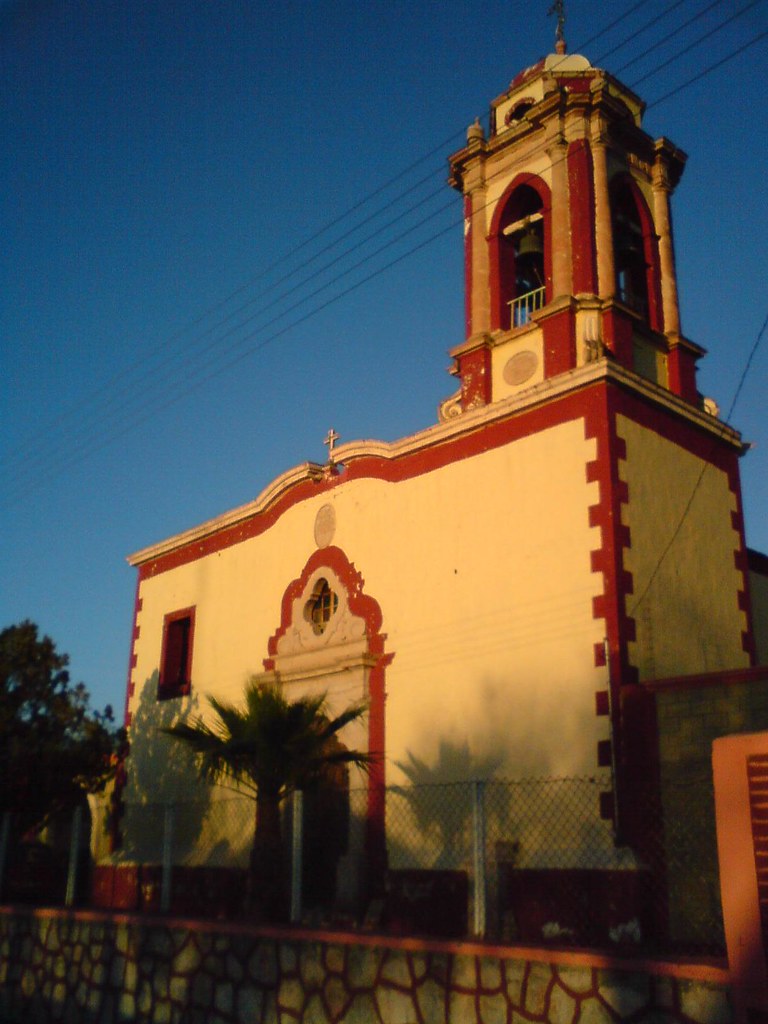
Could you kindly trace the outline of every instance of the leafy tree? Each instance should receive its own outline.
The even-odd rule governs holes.
[[[122,730],[114,730],[112,710],[108,705],[103,712],[89,710],[89,693],[82,683],[71,684],[68,670],[68,656],[57,651],[54,642],[47,636],[40,637],[35,623],[26,621],[0,631],[0,811],[11,811],[17,828],[26,831],[41,828],[55,813],[71,809],[82,800],[83,794],[100,790],[114,774],[117,752],[122,741]]]
[[[284,912],[284,889],[281,865],[283,853],[280,814],[280,803],[294,791],[306,789],[322,780],[339,765],[353,764],[366,771],[370,766],[372,755],[344,748],[337,736],[346,725],[360,719],[367,709],[361,704],[353,704],[336,716],[329,716],[326,695],[289,700],[277,688],[252,681],[246,686],[244,705],[239,706],[208,697],[208,701],[216,716],[211,725],[199,718],[191,723],[181,723],[162,731],[192,747],[198,756],[201,777],[208,782],[233,781],[253,796],[256,803],[255,833],[251,857],[250,902],[258,891],[261,909],[271,918]]]

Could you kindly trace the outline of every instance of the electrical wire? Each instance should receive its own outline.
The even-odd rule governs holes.
[[[725,0],[714,0],[703,10],[692,16],[654,44],[653,50],[657,49],[675,37],[714,8],[722,4]],[[646,57],[648,53],[643,53],[633,58],[614,70],[614,75],[618,76],[637,63]]]
[[[446,145],[446,143],[452,141],[458,136],[456,132],[452,136],[426,154],[411,164],[403,171],[391,178],[380,187],[359,202],[350,207],[346,213],[341,215],[322,228],[307,240],[294,248],[289,256],[302,250],[305,245],[324,234],[327,230],[342,220],[351,212],[365,205],[369,200],[385,191],[390,185],[399,180],[412,169],[422,163]],[[164,367],[172,368],[176,377],[177,361],[175,353],[164,348],[165,357],[161,359],[159,364],[155,361],[138,379],[130,382],[131,393],[135,392],[136,386],[144,380],[151,379],[156,380],[158,370]],[[636,10],[640,8],[643,4],[635,4],[626,14],[612,22],[608,26],[586,41],[585,46],[607,32],[618,23],[623,21]],[[217,339],[210,345],[205,347],[202,351],[207,351],[211,348],[218,345],[224,340],[232,335],[235,331],[240,329],[253,319],[248,317],[246,321],[242,321],[229,330],[221,337]],[[204,333],[204,337],[208,335],[214,330],[218,329],[234,317],[240,311],[257,301],[257,299],[252,299],[247,303],[231,313],[220,323],[214,326]],[[35,456],[24,460],[24,469],[28,475],[36,473],[38,467],[35,464]],[[256,276],[255,280],[271,273],[275,268],[285,261],[288,257],[287,256],[282,258],[261,274]],[[242,292],[249,285],[244,285],[234,292],[226,299],[213,308],[214,310],[222,308],[230,298]],[[659,16],[646,23],[639,31],[643,31],[655,22],[662,20],[669,13],[669,9]],[[114,401],[114,396],[106,395],[106,399],[110,401],[109,415],[114,415],[115,408]],[[49,457],[50,449],[50,443],[48,448],[37,456],[37,461]],[[199,323],[203,321],[210,311],[207,311],[198,317],[194,323]],[[379,215],[383,211],[379,210],[369,216],[363,223],[367,222]],[[306,262],[305,266],[313,261],[323,254],[322,249],[321,252],[317,253]],[[69,443],[69,438],[63,437],[59,439],[60,445],[64,446]],[[341,238],[345,237],[359,229],[360,224],[348,231]],[[72,409],[73,413],[81,414],[82,410],[81,404]],[[130,403],[131,399],[130,395],[118,408],[124,408],[126,404]],[[633,36],[630,36],[622,42],[618,44],[618,48],[623,47],[627,41],[631,40]],[[160,382],[155,382],[156,389],[166,387]],[[81,429],[86,431],[89,429],[87,424],[83,425],[81,422]],[[401,195],[410,193],[415,186],[413,186]],[[336,246],[341,239],[337,239],[331,247]],[[176,337],[183,336],[185,330],[182,330]],[[288,289],[289,293],[296,290],[296,288]],[[274,301],[268,305],[275,305]],[[381,230],[373,234],[379,234]],[[50,425],[47,432],[50,433]],[[336,259],[333,263],[339,262]],[[189,349],[186,354],[189,356]],[[428,201],[428,197],[423,201]],[[437,194],[432,192],[430,195]],[[104,387],[103,391],[108,390]],[[442,192],[442,186],[439,191]],[[401,218],[395,218],[396,221]],[[153,357],[150,357],[150,363]],[[363,241],[360,245],[365,244]],[[120,377],[118,374],[116,379]],[[407,215],[407,212],[402,215]]]
[[[733,14],[720,24],[714,27],[702,36],[689,44],[683,49],[635,81],[633,88],[653,77],[681,57],[697,47],[746,13],[763,0],[752,0],[745,7]]]
[[[136,384],[142,382],[140,381],[151,377],[155,377],[157,373],[157,370],[165,366],[172,366],[175,372],[176,366],[176,358],[172,351],[170,354],[166,352],[166,355],[159,365],[155,364],[155,366],[149,369],[140,377],[138,381],[131,382],[132,386],[132,390],[135,390]],[[391,179],[385,185],[371,193],[371,195],[359,203],[355,204],[350,210],[354,210],[361,206],[366,202],[372,197],[380,193],[390,184],[395,181],[400,179],[410,169],[417,166],[434,153],[437,150],[431,150],[425,157],[421,158],[412,164],[403,172]],[[242,321],[234,326],[231,330],[227,331],[225,335],[221,338],[216,339],[216,341],[212,344],[219,345],[221,341],[232,335],[235,331],[240,329],[253,318],[249,318],[245,321]],[[35,472],[37,468],[34,464],[34,459],[30,460],[26,460],[25,469],[28,474],[31,474]],[[380,214],[381,211],[376,211],[368,218],[366,218],[366,222],[367,221]],[[354,228],[350,229],[342,238],[347,236],[359,228],[359,225]],[[285,294],[288,294],[296,290],[301,286],[298,285],[291,289],[288,289],[288,293],[283,293],[283,298]],[[319,237],[326,229],[322,229],[318,232],[311,238]],[[113,416],[115,410],[114,403],[111,403],[110,408],[110,412]],[[310,264],[314,259],[318,259],[322,252],[317,254],[309,260]],[[332,224],[326,227],[326,228],[340,221],[344,215],[342,217],[338,218],[330,223]],[[63,445],[68,443],[68,438],[62,438],[60,443]],[[280,297],[277,298],[279,299],[274,299],[271,303],[267,304],[271,306],[278,302]],[[331,263],[337,263],[346,253],[343,254]],[[225,322],[238,312],[236,310],[235,313],[229,315],[229,317],[225,318]],[[380,231],[373,233],[376,234],[381,233],[381,231],[386,229],[386,225],[382,228],[378,230]],[[257,300],[251,299],[246,305],[246,306],[251,304]],[[199,322],[205,317],[205,313],[202,316],[198,318],[197,322]],[[124,408],[126,403],[125,400],[122,405],[118,408]],[[401,216],[406,216],[409,211],[405,211]],[[294,248],[294,252],[299,250],[301,246]],[[215,325],[213,329],[217,329],[221,324],[219,325]],[[45,452],[42,457],[44,458],[49,453]],[[332,244],[334,245],[338,244],[338,239]],[[650,23],[646,23],[644,27],[648,27]],[[456,137],[455,134],[449,138],[452,139]],[[413,185],[408,191],[413,191]],[[206,346],[206,350],[213,346]],[[360,245],[365,244],[365,239]],[[399,221],[400,217],[394,219]],[[281,261],[277,261],[278,265]],[[238,290],[238,291],[242,291],[242,288]],[[661,16],[662,17],[666,16],[666,14]],[[219,304],[219,309],[222,304]],[[654,20],[661,20],[659,18]],[[238,294],[236,292],[231,294]],[[417,206],[422,204],[416,204]],[[411,211],[412,209],[415,207],[411,207]],[[389,223],[395,223],[393,221]],[[347,250],[347,253],[351,250]],[[224,300],[225,303],[228,300]],[[245,307],[240,307],[241,309]],[[439,190],[442,192],[442,189]],[[271,323],[272,321],[267,322]],[[631,9],[634,10],[635,8]],[[445,143],[441,144],[444,145]],[[39,456],[38,459],[39,462]]]
[[[370,280],[375,276],[386,271],[401,261],[408,256],[418,251],[431,242],[436,240],[444,235],[449,229],[450,231],[454,226],[453,222],[449,227],[443,229],[425,241],[420,243],[406,253],[399,256],[394,260],[388,262],[383,266],[376,269],[373,273],[366,276],[360,281],[343,290],[318,306],[308,314],[302,316],[295,320],[285,328],[272,334],[261,343],[251,347],[245,352],[234,357],[224,364],[218,363],[215,372],[211,373],[206,373],[203,377],[199,379],[190,387],[185,388],[178,397],[183,397],[201,384],[211,379],[212,376],[216,376],[238,362],[244,357],[262,349],[277,338],[282,336],[289,330],[306,320],[309,316],[321,311],[333,302],[335,302]],[[696,76],[695,80],[710,72],[728,61],[753,44],[758,40],[753,40],[752,42],[741,48],[709,68],[705,69]],[[390,245],[394,244],[423,225],[424,221],[418,224],[413,226],[391,241],[386,245],[381,247],[372,254],[368,255],[370,259],[379,254]],[[101,442],[94,450],[99,450],[118,436],[121,436],[127,431],[123,430],[117,435],[113,434],[109,437],[105,439],[103,436],[100,438]],[[373,196],[379,194],[392,182],[400,179],[408,171],[406,170],[393,178],[387,183],[369,195]],[[649,106],[655,105],[671,96],[676,94],[689,83],[685,83],[677,87],[669,93]],[[267,325],[263,325],[259,330],[264,330],[266,326],[271,325],[274,321],[290,314],[295,307],[294,305],[268,322]],[[411,164],[409,168],[417,166],[432,155],[437,150],[432,150],[430,153]],[[73,460],[70,458],[65,459],[63,463],[59,462],[57,466],[58,470],[65,468],[69,465],[71,465]],[[344,215],[342,215],[325,228],[315,234],[312,238],[318,237],[333,224],[338,223]],[[237,344],[241,345],[253,338],[253,332],[240,339]],[[354,246],[332,262],[336,263],[354,250]],[[370,197],[366,197],[366,199],[361,201],[349,209],[353,210],[363,205]],[[340,279],[343,275],[338,275],[330,282],[326,282],[325,288]],[[152,404],[153,400],[149,398],[149,401],[138,407],[139,412],[148,405]],[[237,325],[226,335],[228,336],[236,330],[239,330],[246,322]],[[361,260],[351,269],[355,269],[363,265],[367,260]],[[231,293],[231,295],[239,294],[248,285],[244,285],[235,292]],[[301,245],[296,247],[291,251],[294,253],[300,251],[305,243]],[[196,319],[198,323],[202,321],[208,313],[208,311]],[[228,300],[228,299],[219,304],[213,309],[220,309]],[[419,203],[412,206],[408,212],[412,212],[416,208],[422,204]],[[312,295],[319,294],[323,289],[318,287]],[[354,228],[341,237],[346,237],[358,228]],[[295,291],[300,285],[288,290],[286,294],[290,294],[291,291]],[[168,400],[167,394],[164,401],[165,406],[171,404]],[[387,226],[391,226],[399,217],[389,222]],[[426,220],[431,219],[437,214],[433,212]],[[136,421],[134,416],[131,421],[131,426],[135,425]],[[219,345],[222,339],[216,339],[215,345]],[[81,448],[77,451],[78,456],[85,449]],[[314,254],[313,260],[318,258],[320,254]],[[158,382],[158,387],[163,387],[162,382]],[[366,220],[368,220],[379,214],[374,214]],[[33,488],[39,481],[33,481]],[[457,136],[453,134],[449,139],[453,139]],[[410,190],[411,191],[418,186],[412,186]],[[452,208],[454,204],[452,199],[450,205]],[[24,494],[30,492],[25,489]],[[67,443],[65,438],[62,443]],[[426,177],[422,182],[428,180]],[[74,461],[81,461],[79,458]],[[302,301],[306,301],[306,296]],[[72,452],[68,453],[71,457]],[[449,204],[446,204],[446,210]],[[89,453],[92,450],[88,449]]]
[[[634,617],[648,595],[668,555],[675,543],[691,511],[705,475],[711,467],[710,460],[715,451],[718,443],[715,439],[710,447],[708,456],[704,461],[693,488],[674,529],[643,589],[628,613],[630,617]],[[768,316],[767,314],[757,335],[739,379],[731,404],[725,418],[726,422],[730,420],[735,410],[753,362],[768,327]]]

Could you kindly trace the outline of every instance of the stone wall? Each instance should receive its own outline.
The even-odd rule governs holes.
[[[732,1021],[726,970],[719,966],[632,961],[582,952],[491,947],[473,944],[285,930],[79,912],[0,908],[0,1020],[36,1024],[61,1021],[77,1024],[114,1024],[125,1021],[153,1024],[409,1024],[500,1024],[515,1020],[554,1024],[617,1024],[624,1021],[652,1021],[657,1024],[728,1024]]]

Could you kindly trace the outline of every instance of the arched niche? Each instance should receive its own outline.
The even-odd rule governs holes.
[[[638,186],[628,173],[615,175],[610,184],[610,199],[616,290],[617,299],[643,318],[654,331],[663,331],[661,309],[658,243],[652,215]]]
[[[496,205],[488,238],[490,265],[491,303],[491,329],[506,330],[524,325],[530,318],[530,314],[551,300],[552,281],[551,258],[551,203],[550,190],[544,181],[536,175],[522,173],[512,181]]]
[[[341,549],[330,545],[314,552],[298,576],[287,585],[281,602],[280,623],[268,642],[268,651],[260,681],[281,687],[290,699],[321,693],[327,695],[330,713],[337,714],[353,702],[365,702],[368,712],[363,720],[346,726],[338,735],[342,745],[371,754],[375,761],[366,777],[352,769],[348,785],[352,792],[349,843],[336,846],[336,895],[338,902],[358,905],[381,890],[386,862],[384,822],[385,802],[385,673],[393,655],[385,651],[386,635],[381,632],[382,614],[379,604],[364,591],[364,579]]]

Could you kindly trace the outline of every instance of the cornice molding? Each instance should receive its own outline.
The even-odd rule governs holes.
[[[363,440],[350,442],[334,449],[335,466],[349,465],[363,460],[392,461],[458,440],[498,421],[514,417],[554,401],[568,394],[603,382],[613,384],[629,391],[653,405],[670,413],[732,448],[742,451],[741,435],[735,429],[663,388],[641,377],[610,359],[604,358],[535,384],[520,394],[480,407],[467,410],[460,415],[393,442]],[[328,467],[312,462],[306,462],[283,473],[267,486],[254,500],[195,527],[129,555],[126,561],[137,567],[264,513],[288,492],[302,483],[322,481],[328,479]]]

